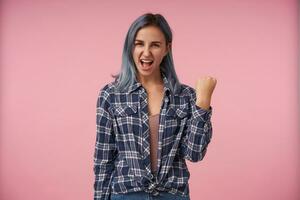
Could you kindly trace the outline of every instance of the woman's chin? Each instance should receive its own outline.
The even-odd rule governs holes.
[[[153,67],[146,67],[148,68],[144,67],[140,67],[138,68],[139,74],[140,74],[144,76],[148,76],[152,74],[153,72]]]

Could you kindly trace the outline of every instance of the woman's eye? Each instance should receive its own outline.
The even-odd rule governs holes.
[[[137,43],[134,45],[138,46],[143,45],[141,43]]]

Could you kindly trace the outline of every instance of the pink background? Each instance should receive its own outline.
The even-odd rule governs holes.
[[[212,100],[213,112],[213,137],[204,161],[197,163],[188,163],[191,174],[190,185],[191,199],[220,200],[300,200],[299,146],[298,83],[299,74],[297,62],[298,39],[297,24],[297,0],[283,0],[263,1],[259,0],[195,1],[98,1],[76,1],[58,0],[52,1],[6,0],[1,3],[1,122],[0,154],[0,200],[47,200],[60,199],[84,200],[93,198],[93,157],[96,134],[96,101],[99,89],[105,84],[113,80],[110,75],[118,72],[121,64],[121,56],[125,35],[132,21],[147,11],[158,12],[164,15],[170,24],[174,34],[173,49],[176,70],[181,81],[193,87],[198,77],[205,75],[216,77],[218,81]]]

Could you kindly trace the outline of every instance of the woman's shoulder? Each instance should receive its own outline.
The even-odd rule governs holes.
[[[191,97],[191,98],[195,97],[196,93],[194,88],[186,84],[182,83],[181,84],[181,89],[179,95],[179,96],[184,97]]]
[[[98,91],[98,99],[102,99],[101,98],[106,100],[110,103],[111,103],[112,95],[113,97],[112,93],[113,94],[115,90],[115,81],[111,81],[113,82],[104,83],[106,84],[102,85]]]
[[[114,81],[106,83],[100,87],[100,92],[105,92],[110,93],[114,92],[116,86],[116,82]]]

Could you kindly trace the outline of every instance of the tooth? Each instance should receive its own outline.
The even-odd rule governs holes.
[[[149,63],[153,61],[151,61],[141,60],[144,62]]]

